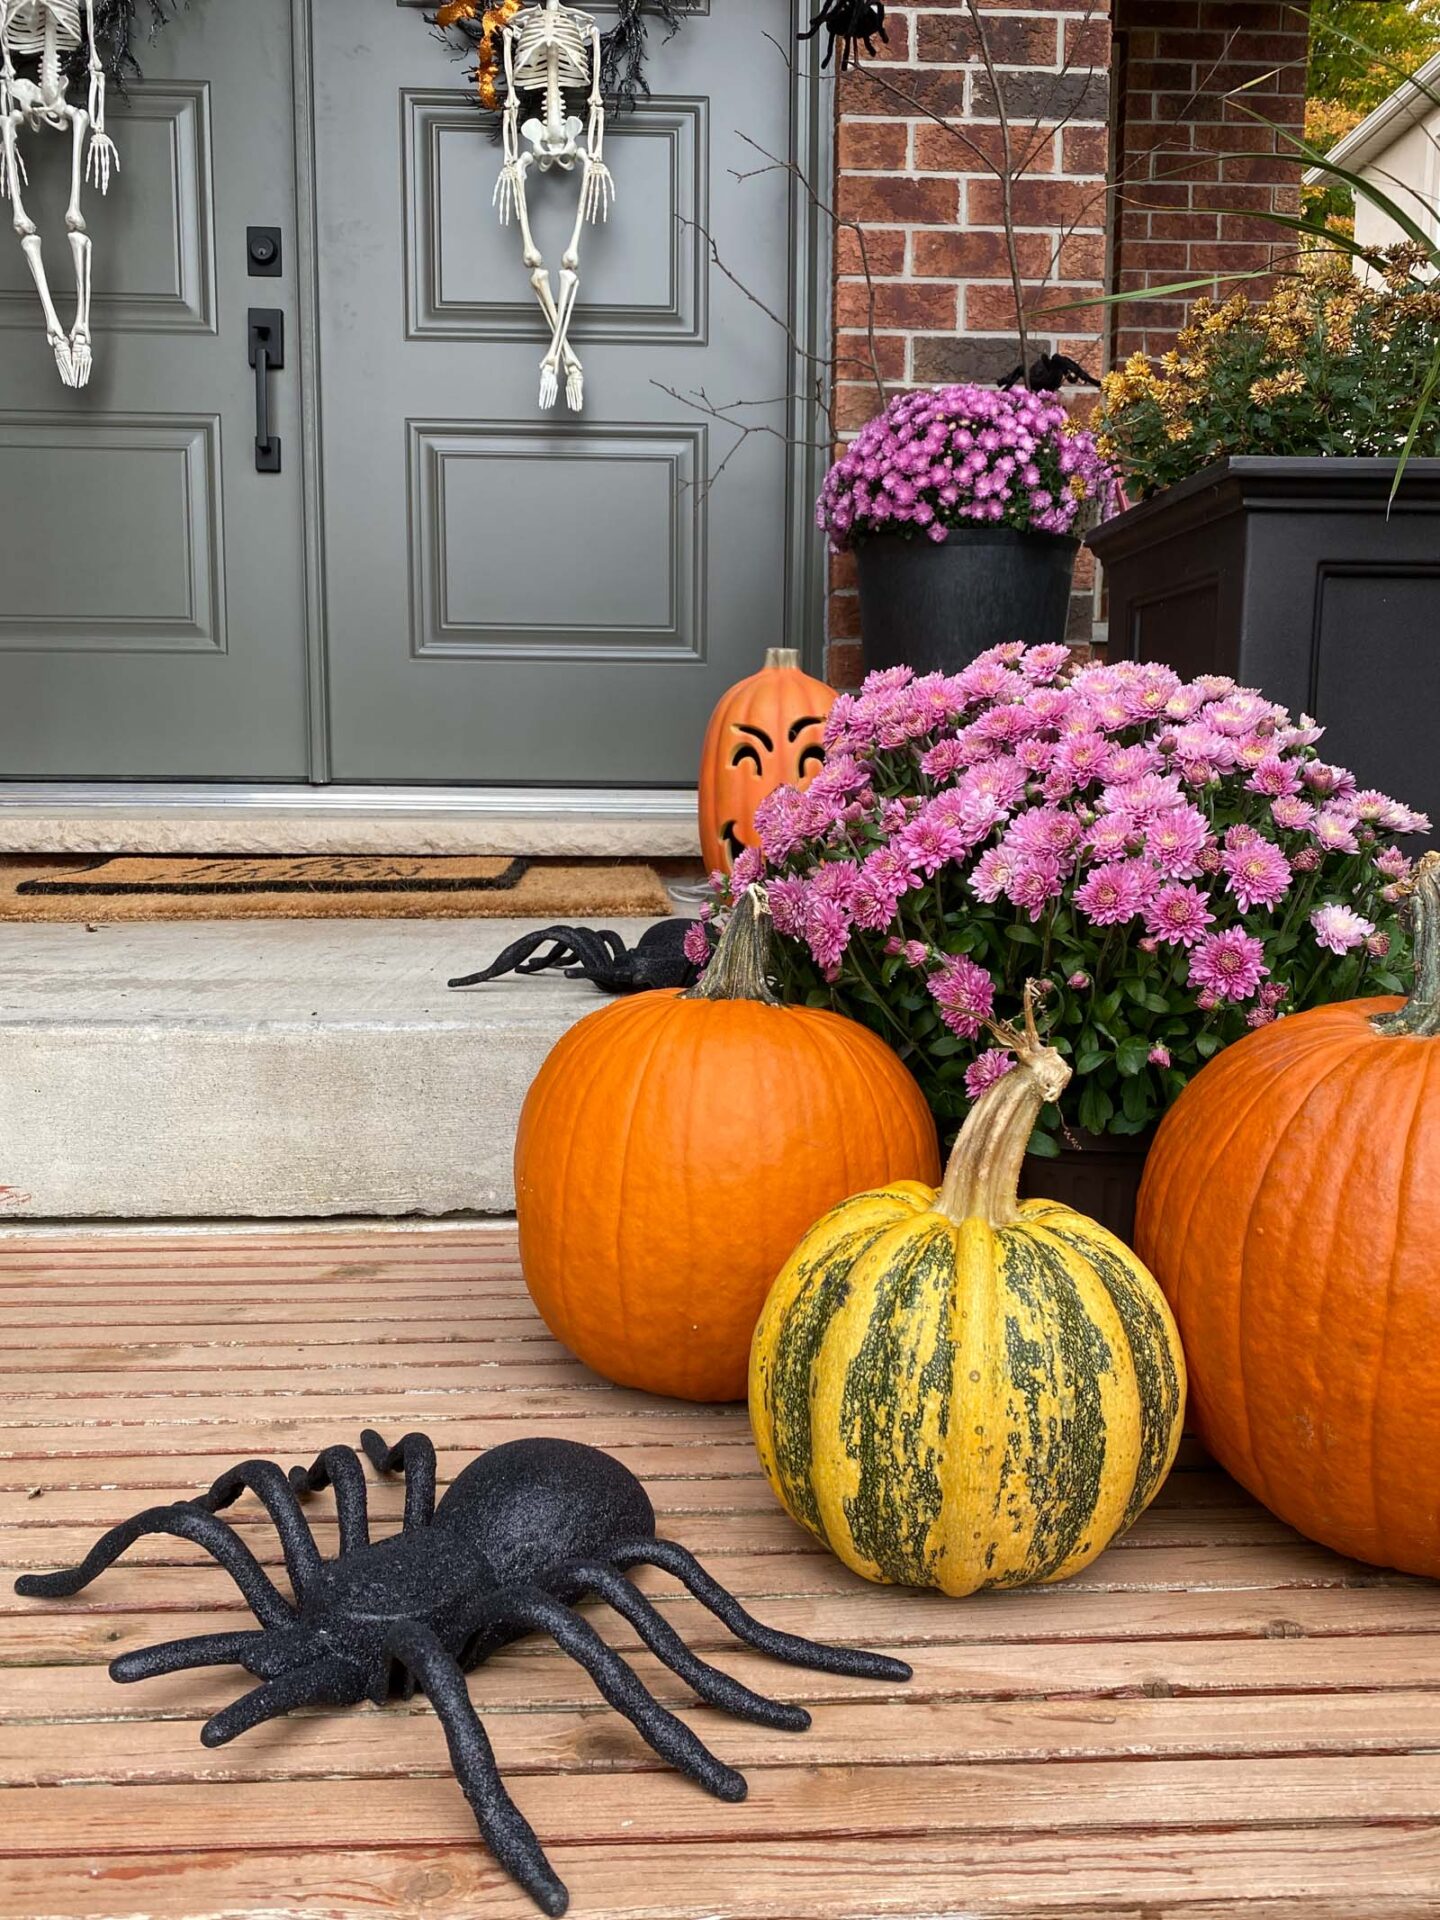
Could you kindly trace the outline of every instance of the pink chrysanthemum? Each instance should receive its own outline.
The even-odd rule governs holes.
[[[1201,870],[1201,856],[1207,842],[1209,829],[1205,816],[1192,806],[1185,804],[1167,809],[1154,817],[1145,830],[1144,839],[1145,850],[1167,878],[1181,880],[1194,878]]]
[[[1325,904],[1310,914],[1310,922],[1318,945],[1337,955],[1342,955],[1364,944],[1376,930],[1374,924],[1344,904]]]
[[[1292,874],[1290,863],[1278,846],[1258,835],[1234,845],[1235,832],[1232,828],[1222,855],[1222,863],[1228,889],[1246,913],[1256,907],[1271,907],[1277,904],[1289,890]]]
[[[966,956],[946,955],[936,970],[929,975],[927,987],[940,1009],[943,1022],[951,1031],[964,1038],[973,1039],[978,1035],[983,1021],[989,1018],[993,1010],[993,984],[987,971]]]
[[[1212,1003],[1227,1002],[1239,1003],[1253,998],[1269,971],[1264,962],[1264,947],[1260,939],[1246,933],[1241,927],[1232,927],[1221,932],[1208,935],[1191,954],[1188,981],[1202,995],[1212,996]]]
[[[1175,884],[1160,888],[1146,908],[1146,926],[1149,934],[1161,942],[1193,947],[1205,934],[1214,921],[1205,896],[1193,886]]]
[[[1095,924],[1105,926],[1126,923],[1144,909],[1154,886],[1153,871],[1139,860],[1110,861],[1093,868],[1075,892],[1075,903]]]
[[[1017,1065],[1015,1057],[1007,1050],[993,1046],[981,1053],[965,1072],[964,1081],[966,1092],[971,1100],[978,1100],[988,1089],[1006,1076]]]

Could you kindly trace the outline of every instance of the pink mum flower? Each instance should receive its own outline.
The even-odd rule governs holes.
[[[1097,925],[1121,924],[1131,919],[1145,907],[1154,885],[1153,872],[1140,860],[1108,862],[1093,868],[1085,880],[1075,891],[1075,903]]]
[[[1161,942],[1192,947],[1203,937],[1213,921],[1205,896],[1193,886],[1175,884],[1161,888],[1151,901],[1146,911],[1146,926],[1150,935]]]
[[[1191,957],[1188,981],[1203,996],[1210,995],[1212,1005],[1223,1001],[1240,1002],[1253,998],[1269,971],[1264,964],[1264,949],[1261,941],[1237,926],[1206,937]]]
[[[965,1072],[964,1083],[968,1097],[974,1101],[1011,1071],[1016,1064],[1014,1056],[1005,1049],[993,1047],[981,1053]]]
[[[1324,808],[1312,824],[1311,832],[1319,847],[1327,852],[1355,853],[1359,852],[1359,843],[1354,830],[1355,823],[1352,816],[1343,807],[1332,806]]]
[[[709,936],[706,924],[702,921],[696,919],[686,930],[682,943],[683,951],[687,960],[694,966],[703,967],[708,963],[710,952]]]
[[[1222,856],[1222,865],[1227,878],[1228,889],[1244,911],[1276,905],[1289,889],[1292,876],[1290,864],[1279,847],[1257,834],[1235,845],[1233,828]]]
[[[993,1012],[993,984],[987,971],[966,956],[946,955],[936,970],[929,975],[927,987],[940,1009],[943,1022],[952,1031],[964,1038],[973,1039],[980,1033],[981,1024]]]
[[[1342,955],[1364,944],[1376,931],[1374,924],[1344,904],[1327,904],[1316,909],[1309,917],[1318,944],[1333,953]]]
[[[1201,870],[1201,856],[1206,844],[1209,830],[1205,816],[1189,804],[1167,809],[1151,821],[1144,835],[1145,850],[1166,877],[1179,880],[1194,878]]]

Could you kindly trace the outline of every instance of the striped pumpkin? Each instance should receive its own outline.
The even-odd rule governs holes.
[[[1128,1247],[1091,1220],[1053,1202],[1017,1202],[1019,1169],[1035,1119],[1069,1080],[1069,1065],[1039,1039],[1028,992],[1025,1031],[996,1029],[1019,1063],[975,1104],[958,1139],[940,1191],[907,1181],[854,1197],[827,1214],[804,1238],[770,1291],[753,1339],[750,1373],[750,1415],[764,1469],[785,1508],[856,1572],[874,1581],[933,1587],[952,1595],[1061,1580],[1092,1561],[1148,1505],[1173,1462],[1181,1427],[1186,1379],[1178,1334],[1159,1287]]]

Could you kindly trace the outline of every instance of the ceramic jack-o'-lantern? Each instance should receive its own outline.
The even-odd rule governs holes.
[[[770,648],[761,671],[733,686],[721,699],[711,717],[703,744],[699,788],[699,821],[702,855],[710,869],[728,872],[736,855],[756,843],[754,818],[757,805],[782,784],[805,788],[824,762],[823,729],[837,692],[802,671],[798,649]]]

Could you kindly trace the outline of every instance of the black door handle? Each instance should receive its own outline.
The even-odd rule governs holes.
[[[271,429],[269,402],[269,373],[284,368],[284,313],[275,309],[250,309],[248,317],[248,360],[255,373],[255,464],[257,473],[277,473],[281,471],[281,440]]]

